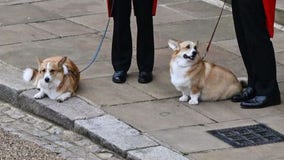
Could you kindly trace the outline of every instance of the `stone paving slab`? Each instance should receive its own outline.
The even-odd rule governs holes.
[[[276,4],[278,9],[284,10],[284,2],[282,1],[277,1]]]
[[[28,90],[20,94],[19,99],[20,108],[41,116],[46,118],[65,127],[70,129],[74,128],[74,121],[79,119],[83,119],[96,117],[101,115],[105,113],[104,112],[98,108],[95,107],[88,104],[84,101],[78,98],[74,97],[63,103],[57,103],[56,101],[45,98],[38,100],[36,100],[32,97],[39,91],[35,90]]]
[[[173,150],[177,150],[183,153],[183,154],[187,154],[199,152],[206,152],[214,150],[233,148],[230,145],[220,140],[206,132],[206,131],[211,130],[226,128],[237,126],[244,126],[248,125],[257,124],[252,120],[238,120],[236,121],[231,121],[220,123],[216,123],[201,125],[192,126],[184,127],[169,129],[165,130],[153,131],[148,132],[149,134],[150,135],[154,137],[160,141],[169,145],[175,149]]]
[[[143,149],[131,151],[128,152],[128,156],[126,156],[130,159],[145,160],[190,160],[191,158],[188,159],[172,151],[167,148],[160,146],[156,146],[158,147],[154,147]]]
[[[159,25],[155,26],[156,30],[156,34],[160,34],[164,41],[164,44],[167,45],[167,41],[172,38],[175,39],[183,40],[187,40],[203,42],[208,42],[210,39],[213,30],[210,28],[214,27],[216,23],[216,19],[197,19],[195,20],[179,22],[169,25]],[[218,41],[222,40],[231,39],[235,37],[234,31],[233,28],[232,17],[224,17],[220,23],[217,31],[214,37],[214,41]],[[171,33],[175,33],[174,35]]]
[[[276,7],[277,5],[276,10],[275,18],[276,22],[277,22],[283,25],[284,23],[284,19],[283,21],[284,17],[284,2],[280,0],[279,0],[277,1],[276,2]]]
[[[21,76],[22,72],[18,69],[0,60],[0,99],[2,99],[14,105],[17,105],[17,97],[21,90],[24,90],[32,88],[32,86],[30,85],[25,85],[21,79],[22,79]]]
[[[235,38],[233,39],[227,40],[221,41],[223,40],[219,41],[213,42],[215,44],[230,52],[240,56],[240,51],[239,51],[237,42]],[[271,39],[273,43],[274,49],[275,47],[275,51],[276,53],[279,52],[284,51],[283,40],[284,42],[284,33],[282,31],[278,31],[280,33],[275,34],[275,36]],[[275,31],[277,32],[277,30]]]
[[[154,17],[153,18],[154,21],[152,22],[155,24],[172,23],[176,22],[181,21],[191,20],[195,18],[195,17],[189,15],[183,14],[178,10],[173,9],[169,9],[167,5],[162,5],[160,4],[157,8],[158,14]],[[178,12],[178,17],[177,15]],[[166,15],[168,16],[163,16]]]
[[[284,114],[279,113],[278,115],[272,116],[268,116],[256,118],[254,119],[260,123],[266,124],[267,125],[271,128],[281,133],[284,133],[284,126],[282,125],[283,123],[284,118]]]
[[[169,7],[180,13],[180,14],[193,16],[196,19],[206,19],[211,18],[218,17],[221,10],[220,8],[209,4],[203,1],[189,1],[184,3],[170,4],[167,6]],[[231,15],[231,12],[224,10],[223,13],[223,17],[228,16],[226,15]]]
[[[211,44],[211,46],[205,58],[205,60],[215,64],[226,68],[233,72],[237,77],[246,77],[246,71],[244,65],[239,66],[241,65],[239,64],[243,64],[242,58],[230,52],[229,52],[223,48],[220,47],[214,43],[215,44]],[[201,55],[204,55],[206,51],[207,44],[205,43],[200,45],[199,50]]]
[[[18,4],[29,3],[42,1],[44,0],[0,0],[0,5],[14,5]]]
[[[217,41],[212,44],[218,46],[223,49],[221,50],[224,54],[221,56],[215,56],[215,62],[217,62],[220,64],[226,64],[223,66],[227,66],[227,67],[232,69],[233,73],[234,73],[239,76],[245,76],[244,73],[246,73],[241,57],[237,58],[232,58],[235,56],[229,56],[228,53],[229,52],[238,56],[241,56],[238,47],[236,39],[231,39],[233,40]],[[283,60],[283,53],[284,49],[283,47],[284,35],[281,31],[281,33],[275,35],[275,36],[272,40],[275,50],[277,66],[277,78],[279,82],[283,82],[284,80],[284,73],[281,71],[284,69],[283,66],[284,61]],[[209,52],[207,57],[211,60],[212,59],[211,55],[219,55],[215,53],[217,52],[215,51],[220,52],[220,48],[219,50],[218,47],[211,47],[210,52]],[[223,59],[219,57],[224,57],[222,56],[226,57]],[[242,64],[242,66],[239,65]]]
[[[195,125],[213,123],[213,121],[199,113],[193,110],[186,107],[181,103],[180,103],[175,100],[170,99],[168,100],[161,100],[153,102],[141,102],[139,103],[122,105],[110,107],[103,107],[102,109],[127,123],[144,132],[152,131],[157,130],[163,130],[171,128],[179,128],[179,127]]]
[[[146,84],[141,84],[137,83],[138,75],[138,70],[135,59],[133,60],[132,65],[130,70],[131,74],[131,75],[130,79],[129,77],[127,83],[131,86],[138,89],[143,92],[148,94],[157,99],[162,99],[175,97],[179,95],[179,91],[178,93],[175,88],[171,83],[170,81],[169,68],[169,64],[172,52],[169,48],[165,48],[167,49],[156,49],[155,52],[155,61],[153,73],[153,79],[154,79],[151,83],[144,85]]]
[[[167,144],[171,147],[183,153],[184,154],[188,154],[192,152],[198,152],[216,149],[219,149],[230,148],[230,146],[206,133],[206,132],[209,128],[201,126],[197,126],[193,127],[186,127],[171,129],[149,132],[149,134],[157,139],[163,143]]]
[[[282,52],[276,53],[276,58],[279,64],[280,63],[282,65],[284,65],[284,51]]]
[[[184,105],[186,105],[198,112],[206,116],[215,121],[220,122],[231,121],[240,119],[244,119],[258,117],[267,116],[282,113],[284,113],[279,109],[283,107],[283,104],[277,106],[264,108],[262,109],[248,110],[244,110],[240,107],[239,103],[232,103],[232,102],[228,100],[229,101],[222,101],[211,103],[213,102],[202,102],[197,106],[186,104]]]
[[[113,68],[109,61],[100,61],[102,62],[97,61],[95,64],[90,67],[91,68],[86,70],[82,73],[81,74],[81,80],[82,82],[88,79],[98,78],[107,77],[111,80],[110,76],[111,77],[113,73]],[[82,68],[86,67],[87,63],[87,62],[84,64],[82,63],[78,65],[78,68],[82,69]],[[81,87],[81,85],[83,83],[80,83],[79,93],[82,88]]]
[[[50,21],[39,23],[35,23],[29,24],[35,27],[49,32],[53,34],[57,35],[61,37],[67,36],[71,36],[85,34],[91,33],[95,33],[97,32],[81,25],[69,21],[63,20],[53,20],[55,21]]]
[[[160,6],[172,4],[176,4],[189,2],[196,1],[194,0],[160,0],[159,3]]]
[[[283,41],[284,39],[284,34],[282,30],[280,33],[276,34],[275,35],[271,40],[273,43],[274,49],[275,47],[275,52],[277,52],[284,51]]]
[[[59,19],[63,17],[55,13],[47,11],[47,10],[34,6],[30,4],[24,3],[26,4],[16,5],[6,5],[4,6],[0,5],[0,19],[1,25],[2,25],[22,24],[31,22],[44,21],[54,19]]]
[[[112,82],[110,77],[104,78],[106,77],[101,77],[103,78],[87,79],[81,80],[80,89],[78,90],[78,94],[101,106],[107,105],[111,105],[127,103],[131,103],[141,101],[147,101],[155,99],[148,94],[143,92],[142,92],[134,87],[131,86],[126,83],[126,84],[117,85]],[[129,74],[129,79],[131,78]]]
[[[90,15],[77,17],[69,18],[67,19],[69,20],[82,25],[86,26],[95,30],[100,31],[100,33],[103,33],[105,30],[108,19],[108,17],[104,14],[97,14],[93,15]],[[111,19],[109,26],[106,37],[109,38],[113,37],[112,36],[113,25],[113,21]]]
[[[71,59],[78,65],[84,66],[90,61],[90,57],[94,54],[95,50],[99,43],[100,37],[97,35],[91,34],[89,35],[84,35],[76,37],[77,38],[72,37],[68,37],[57,39],[53,39],[28,43],[16,44],[14,45],[0,46],[0,58],[7,63],[11,64],[16,67],[23,69],[27,67],[37,67],[36,58],[45,58],[51,56],[59,55],[63,55],[67,56]],[[96,61],[96,62],[108,60],[109,55],[110,56],[108,47],[111,42],[109,40],[105,40],[101,52]],[[22,58],[16,58],[20,56]],[[1,33],[1,27],[0,30]]]
[[[63,0],[57,0],[55,1],[45,1],[37,3],[35,3],[32,5],[39,7],[49,11],[50,12],[55,13],[62,16],[67,17],[77,16],[94,14],[103,13],[107,13],[106,8],[107,10],[106,2],[101,0],[79,0],[81,1],[75,0],[67,0],[69,1]]]
[[[112,116],[108,115],[103,116],[91,119],[83,120],[79,120],[75,121],[75,130],[80,133],[87,135],[92,139],[98,140],[103,144],[110,147],[115,150],[124,155],[125,155],[128,150],[134,150],[144,148],[146,148],[159,145],[157,143],[146,136],[142,134],[137,130],[128,125]]]
[[[6,63],[1,60],[0,61],[0,84],[9,87],[18,91],[22,90],[29,89],[33,86],[31,85],[23,83],[22,76],[23,71],[11,65]]]
[[[282,143],[274,143],[276,144],[260,145],[262,146],[249,147],[234,149],[228,149],[212,151],[213,152],[201,153],[191,154],[187,157],[190,157],[194,159],[203,160],[221,160],[226,159],[229,157],[230,160],[245,160],[243,159],[250,160],[283,160],[284,158],[283,150],[284,144]]]
[[[16,25],[1,27],[0,30],[1,37],[0,38],[0,45],[4,45],[18,43],[26,41],[34,41],[38,40],[55,38],[56,36],[49,33],[45,31],[40,30],[25,24],[18,24],[20,25]]]
[[[138,72],[134,73],[132,77],[134,78],[129,78],[128,82],[126,82],[130,84],[129,85],[152,97],[154,98],[152,99],[162,99],[175,97],[179,95],[179,94],[169,80],[169,74],[168,70],[162,70],[164,71],[158,70],[154,70],[153,73],[154,74],[153,79],[154,81],[150,84],[144,85],[146,84],[141,84],[137,82],[138,78]]]

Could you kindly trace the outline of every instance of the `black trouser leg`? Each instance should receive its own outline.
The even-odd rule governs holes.
[[[251,62],[250,63],[250,59],[252,59],[251,55],[248,53],[247,52],[248,48],[247,43],[245,43],[246,40],[242,22],[241,19],[242,18],[241,15],[240,10],[242,7],[240,5],[238,0],[233,0],[232,3],[232,10],[234,22],[234,25],[238,43],[241,54],[244,64],[245,65],[248,77],[248,86],[253,87],[254,87],[254,75]]]
[[[136,16],[137,26],[137,63],[139,71],[152,72],[153,68],[154,60],[154,42],[153,27],[153,23],[152,10],[153,0],[133,0],[134,7],[134,11]]]
[[[126,71],[130,68],[132,56],[132,45],[131,30],[130,25],[131,5],[131,0],[114,0],[113,13],[114,26],[113,31],[112,52],[112,64],[115,71],[119,71],[121,70]]]
[[[249,79],[249,83],[256,91],[256,95],[269,95],[276,92],[279,93],[279,90],[276,77],[276,66],[274,49],[267,30],[265,22],[265,15],[262,0],[232,0],[232,4],[233,12],[236,34],[241,53],[246,67]]]

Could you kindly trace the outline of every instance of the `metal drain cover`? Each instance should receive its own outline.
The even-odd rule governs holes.
[[[206,131],[209,133],[227,143],[237,148],[242,147],[252,146],[266,144],[280,142],[284,141],[284,135],[283,135],[276,131],[270,128],[263,124],[256,124],[258,125],[245,126],[241,127],[231,128],[216,130]]]

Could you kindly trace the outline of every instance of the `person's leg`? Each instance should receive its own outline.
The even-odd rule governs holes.
[[[131,30],[130,25],[131,5],[131,0],[124,0],[120,1],[118,0],[114,0],[113,13],[112,11],[113,15],[114,24],[113,31],[112,50],[111,55],[112,53],[112,64],[115,71],[123,71],[127,72],[129,69],[131,64],[132,52],[132,45]]]
[[[254,75],[252,63],[251,61],[252,57],[251,56],[248,52],[247,39],[247,35],[243,32],[246,32],[244,30],[246,23],[243,19],[243,16],[246,15],[247,5],[243,5],[241,0],[232,0],[232,9],[234,24],[237,40],[242,58],[247,72],[248,78],[248,86],[250,87],[254,87]]]
[[[247,87],[238,94],[233,96],[231,100],[234,102],[240,102],[251,99],[255,96],[255,88],[254,90],[255,82],[255,73],[254,73],[252,64],[251,60],[253,59],[252,55],[248,52],[247,40],[244,29],[245,21],[242,19],[245,14],[248,6],[242,4],[244,3],[239,0],[232,0],[232,9],[234,24],[235,31],[239,48],[247,73],[248,79],[248,87]]]
[[[239,10],[240,16],[239,18],[241,22],[243,31],[243,35],[245,35],[244,43],[245,43],[247,50],[246,54],[248,54],[249,63],[252,70],[254,88],[256,92],[256,97],[246,102],[242,102],[241,105],[244,106],[250,105],[259,107],[263,107],[268,105],[272,105],[280,103],[280,95],[276,77],[276,65],[274,51],[273,46],[271,41],[266,27],[265,16],[262,0],[249,0],[251,1],[238,0]]]
[[[132,54],[132,45],[131,30],[130,26],[131,4],[131,0],[121,0],[123,1],[114,0],[113,9],[112,13],[114,22],[113,32],[112,47],[111,58],[113,67],[115,72],[114,73],[112,79],[113,82],[118,83],[124,83],[126,80],[127,75],[127,71],[129,70],[131,64]]]
[[[136,18],[137,24],[137,63],[139,71],[139,77],[138,81],[141,83],[147,83],[151,81],[152,79],[152,74],[154,62],[154,42],[153,23],[152,10],[153,4],[153,0],[134,0],[133,2],[134,6],[134,10]]]

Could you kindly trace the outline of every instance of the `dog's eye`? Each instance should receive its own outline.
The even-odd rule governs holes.
[[[190,45],[188,45],[184,48],[189,49],[190,49]]]
[[[47,71],[44,69],[42,69],[41,72],[45,73]]]
[[[56,71],[52,69],[51,71],[50,69],[50,73],[54,73]]]
[[[197,50],[197,47],[195,46],[194,45],[194,49]]]

